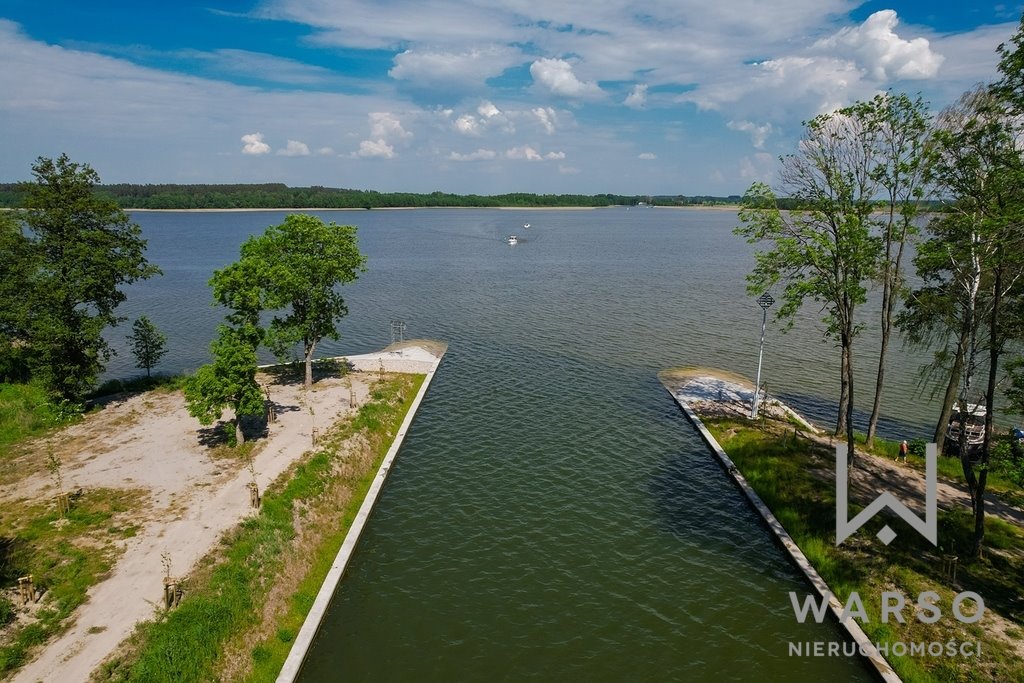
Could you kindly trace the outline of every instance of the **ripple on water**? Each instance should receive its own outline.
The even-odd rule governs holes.
[[[342,341],[321,344],[323,355],[366,352],[388,343],[391,319],[404,319],[410,336],[444,339],[450,348],[422,406],[302,672],[304,681],[643,680],[865,680],[860,662],[787,658],[786,641],[832,639],[832,627],[795,623],[786,592],[806,589],[655,377],[658,369],[683,364],[716,366],[750,375],[756,362],[760,312],[743,289],[751,249],[731,234],[735,214],[680,211],[505,212],[437,211],[324,213],[326,219],[356,224],[371,270],[344,291],[351,315],[341,324]],[[207,360],[207,346],[222,312],[209,306],[208,275],[236,258],[242,240],[285,214],[136,214],[165,278],[135,285],[120,312],[130,318],[145,313],[168,333],[170,350],[162,370],[192,369]],[[828,410],[834,350],[821,341],[812,316],[784,339],[770,326],[764,376],[772,389],[800,394],[809,406]],[[512,250],[497,239],[528,220],[532,224],[530,240]],[[110,340],[122,353],[111,367],[121,375],[133,372],[120,330]],[[903,400],[897,416],[916,420],[925,408]],[[893,361],[895,383],[912,375],[913,363]]]

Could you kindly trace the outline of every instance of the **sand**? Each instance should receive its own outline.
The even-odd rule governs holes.
[[[162,608],[164,559],[169,557],[172,576],[183,577],[214,547],[221,535],[251,514],[248,485],[254,478],[248,467],[229,457],[211,457],[215,452],[202,443],[211,433],[186,412],[182,393],[148,393],[113,402],[79,423],[33,445],[37,456],[51,446],[63,454],[64,490],[98,487],[143,489],[149,495],[135,537],[121,541],[124,550],[109,576],[94,586],[64,633],[48,642],[11,680],[18,682],[53,681],[83,681],[129,635],[137,623],[151,618]],[[310,448],[313,428],[323,429],[352,411],[350,385],[359,406],[366,400],[369,386],[382,365],[387,372],[425,372],[436,367],[444,346],[411,342],[378,353],[352,356],[357,370],[346,377],[321,379],[306,393],[300,383],[274,383],[269,389],[278,414],[256,451],[252,469],[261,491]],[[53,492],[53,478],[44,469],[0,489],[0,500],[15,500]]]

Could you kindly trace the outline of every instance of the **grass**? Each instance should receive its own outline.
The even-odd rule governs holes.
[[[398,375],[378,384],[369,402],[362,406],[355,417],[330,429],[315,451],[266,491],[259,514],[247,520],[224,538],[221,548],[203,562],[204,568],[191,578],[185,597],[177,608],[137,630],[128,651],[105,665],[93,677],[98,680],[172,682],[238,678],[238,673],[252,681],[274,681],[344,537],[424,377]],[[263,612],[268,596],[282,581],[294,580],[295,590],[270,623],[263,623]],[[355,442],[367,444],[369,457],[366,467],[349,467],[342,455],[346,445]],[[231,666],[224,652],[244,647],[247,661],[232,674],[224,674],[223,669]],[[297,579],[284,569],[296,555],[306,558]],[[313,552],[296,552],[297,544],[313,535]],[[344,489],[349,494],[345,505],[338,507],[338,494]]]
[[[141,393],[147,391],[158,390],[162,392],[172,392],[183,388],[187,375],[172,375],[158,374],[150,376],[142,376],[126,379],[113,379],[105,381],[89,394],[89,399],[93,400],[122,393]]]
[[[66,400],[56,399],[39,384],[31,383],[0,383],[0,457],[8,453],[11,447],[28,439],[46,434],[52,430],[78,421],[86,410],[84,406]],[[89,395],[89,400],[94,400],[118,393],[131,392],[135,393],[150,390],[173,391],[181,387],[185,376],[156,375],[152,377],[140,377],[128,380],[108,380]]]
[[[55,401],[45,389],[37,384],[16,384],[0,383],[0,456],[6,454],[11,446],[33,437],[41,435],[55,428],[78,420],[82,413],[81,407],[66,401]]]
[[[33,621],[13,622],[5,629],[0,654],[0,678],[24,664],[32,649],[63,628],[63,622],[86,598],[88,589],[110,570],[118,553],[114,541],[134,532],[134,525],[119,523],[140,505],[138,491],[119,489],[89,489],[74,497],[70,510],[62,522],[55,505],[49,501],[37,502],[7,501],[0,511],[0,584],[11,587],[19,577],[32,573],[35,585],[44,591]]]
[[[860,625],[874,642],[916,642],[982,640],[984,655],[981,659],[934,657],[890,657],[890,662],[904,681],[1024,680],[1024,663],[1008,642],[976,626],[966,630],[949,616],[952,596],[961,590],[974,590],[984,597],[987,609],[1001,613],[1019,629],[1024,609],[1019,587],[1024,583],[1024,534],[1020,528],[990,516],[986,521],[986,555],[979,560],[968,557],[974,518],[966,508],[939,512],[939,537],[944,546],[938,551],[897,518],[874,517],[861,532],[840,547],[835,546],[835,501],[831,473],[834,468],[834,452],[800,438],[789,428],[778,429],[770,423],[763,430],[735,420],[710,419],[705,422],[742,473],[780,521],[842,602],[855,590],[865,601],[870,620]],[[939,592],[945,616],[934,624],[923,624],[908,614],[907,624],[881,623],[877,596],[884,590],[902,590],[912,604],[923,589]],[[942,572],[940,554],[957,554],[960,559],[956,588]],[[900,535],[882,554],[872,535],[886,522]]]

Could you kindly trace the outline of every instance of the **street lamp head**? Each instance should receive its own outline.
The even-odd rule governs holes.
[[[766,292],[757,299],[757,302],[762,309],[766,310],[772,306],[775,301],[773,297]]]

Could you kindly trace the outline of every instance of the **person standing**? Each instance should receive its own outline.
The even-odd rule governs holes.
[[[905,439],[900,443],[897,461],[905,463],[909,449],[908,443]]]

